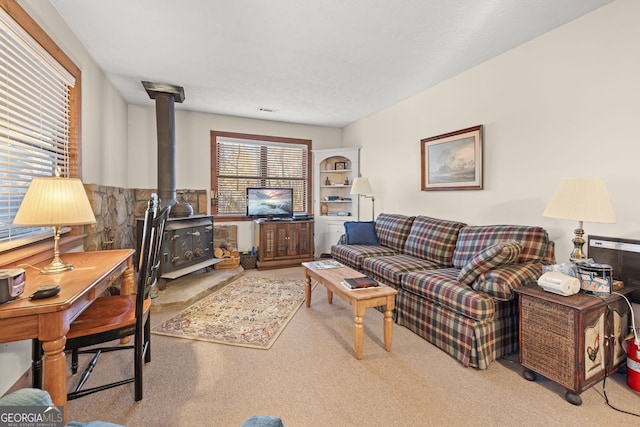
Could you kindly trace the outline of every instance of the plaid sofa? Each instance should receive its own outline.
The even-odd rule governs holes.
[[[485,370],[491,361],[517,351],[518,316],[516,299],[512,289],[535,283],[542,272],[542,265],[555,263],[554,245],[543,228],[531,226],[504,225],[468,226],[462,223],[421,216],[412,217],[392,214],[381,214],[376,220],[375,229],[380,241],[380,246],[336,244],[331,251],[334,259],[398,290],[394,320],[459,360],[463,365]]]

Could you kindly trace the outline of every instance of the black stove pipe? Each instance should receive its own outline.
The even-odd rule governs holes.
[[[142,83],[151,99],[155,99],[156,103],[157,149],[157,190],[160,201],[160,205],[163,207],[176,204],[176,152],[175,129],[175,113],[174,102],[184,102],[184,91],[182,87],[158,83],[147,82],[143,81]]]

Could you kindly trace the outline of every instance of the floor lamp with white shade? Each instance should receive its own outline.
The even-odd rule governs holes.
[[[350,194],[355,195],[361,195],[367,198],[372,198],[372,220],[375,220],[375,198],[372,194],[372,190],[368,178],[364,177],[358,177],[353,180],[351,189]]]

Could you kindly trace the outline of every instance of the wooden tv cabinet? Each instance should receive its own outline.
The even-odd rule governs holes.
[[[298,266],[303,262],[314,261],[314,220],[254,220],[254,243],[257,243],[257,266],[258,270],[287,267]]]

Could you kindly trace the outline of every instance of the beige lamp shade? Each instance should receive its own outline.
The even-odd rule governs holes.
[[[368,195],[373,193],[368,179],[369,178],[363,177],[358,177],[353,180],[351,189],[350,194]]]
[[[582,261],[587,257],[582,249],[585,242],[584,236],[583,222],[615,223],[616,219],[603,179],[593,178],[569,178],[562,181],[543,213],[543,216],[578,221],[578,227],[574,231],[575,236],[573,240],[574,248],[570,255],[570,260],[577,263]]]
[[[598,178],[569,178],[562,181],[548,205],[544,211],[543,216],[555,218],[566,219],[589,222],[610,223],[616,223],[615,215],[603,180]]]
[[[16,215],[13,224],[23,226],[71,226],[95,223],[96,220],[82,183],[79,179],[56,177],[44,177],[33,179]]]
[[[75,268],[70,264],[61,260],[59,249],[60,231],[63,226],[71,226],[95,223],[95,218],[82,183],[79,179],[56,177],[33,178],[13,222],[17,226],[52,226],[54,231],[54,257],[52,262],[39,270],[43,274],[57,274]]]

